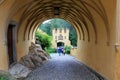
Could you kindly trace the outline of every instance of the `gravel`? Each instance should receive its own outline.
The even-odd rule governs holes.
[[[36,69],[29,74],[25,80],[101,80],[83,64],[80,62],[74,57],[67,55],[64,56],[64,55],[59,56],[58,54],[52,54],[51,57],[53,58],[43,64],[42,66]]]

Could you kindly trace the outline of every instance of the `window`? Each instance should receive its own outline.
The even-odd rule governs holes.
[[[62,31],[62,29],[60,29],[60,34]]]
[[[63,40],[63,36],[60,34],[58,37],[59,40]]]
[[[55,36],[55,39],[57,39],[57,36]]]
[[[66,39],[66,35],[64,38]]]
[[[57,33],[57,27],[55,30],[55,33]]]
[[[66,33],[66,27],[64,30],[64,33]]]

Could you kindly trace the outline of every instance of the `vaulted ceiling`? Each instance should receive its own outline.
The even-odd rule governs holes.
[[[25,21],[27,20],[27,23],[24,30],[24,41],[26,37],[25,35],[28,34],[28,38],[29,40],[29,35],[30,33],[34,34],[33,33],[36,28],[36,26],[46,20],[53,18],[60,18],[64,19],[69,22],[74,26],[76,26],[76,28],[78,31],[80,35],[80,39],[85,40],[86,37],[84,36],[87,36],[87,40],[90,41],[91,39],[91,32],[90,28],[93,29],[95,43],[96,42],[97,42],[98,37],[97,28],[96,20],[97,22],[96,15],[100,17],[97,18],[102,21],[107,34],[107,42],[109,39],[110,35],[109,30],[109,26],[106,13],[103,5],[101,1],[102,0],[24,0],[16,0],[15,4],[13,6],[14,13],[13,17],[14,16],[19,13],[22,12],[20,17],[19,24],[21,24]],[[19,28],[21,27],[18,27],[18,31],[19,33]],[[28,32],[25,31],[28,30]]]

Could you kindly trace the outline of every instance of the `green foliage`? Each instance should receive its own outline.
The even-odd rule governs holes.
[[[47,47],[49,48],[45,48],[45,51],[49,54],[58,52],[57,51],[57,49],[55,48]]]
[[[45,46],[46,48],[51,47],[52,44],[51,39],[52,41],[52,37],[48,35],[47,34],[42,32],[38,29],[36,32],[36,36],[39,40],[43,49],[45,50]]]
[[[9,80],[5,75],[1,75],[0,78],[0,80]]]
[[[71,45],[76,46],[77,46],[77,34],[75,30],[71,24],[70,24],[66,21],[64,19],[54,18],[55,19],[51,19],[47,22],[40,25],[39,26],[41,30],[45,32],[49,35],[52,36],[52,29],[55,28],[69,28],[70,31],[69,36],[70,34],[69,38],[71,42]]]
[[[73,31],[68,35],[70,35],[69,38],[71,42],[71,43],[73,46],[77,46],[77,33],[74,31]]]
[[[66,54],[70,54],[71,46],[65,46],[65,48],[64,49]]]
[[[2,71],[0,71],[0,80],[17,80],[15,78],[11,76],[8,72]]]
[[[46,24],[41,24],[40,27],[41,30],[45,32],[49,35],[52,36],[52,29],[50,28],[52,28],[50,23],[44,23]]]

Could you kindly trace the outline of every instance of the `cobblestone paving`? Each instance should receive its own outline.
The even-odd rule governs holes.
[[[63,56],[65,55],[58,56],[57,54],[54,54],[50,56],[53,58],[44,64],[39,68],[38,68],[29,74],[27,78],[24,80],[100,80],[102,79],[98,79],[98,77],[94,74],[88,70],[89,69],[84,66],[86,65],[84,65],[76,59],[74,57],[67,55]]]

